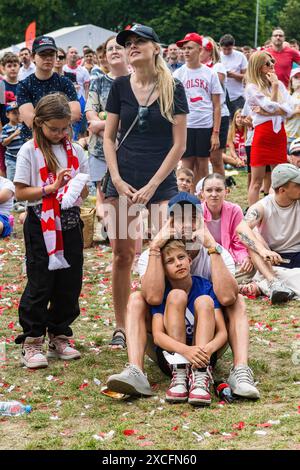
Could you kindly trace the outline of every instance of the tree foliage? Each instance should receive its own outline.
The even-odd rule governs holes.
[[[253,46],[255,28],[256,0],[228,0],[224,2],[216,0],[89,0],[0,0],[0,49],[23,41],[26,27],[31,21],[36,20],[37,24],[37,34],[43,34],[64,27],[91,23],[112,30],[117,31],[129,24],[136,22],[147,24],[155,28],[162,42],[169,43],[183,37],[187,32],[196,31],[202,34],[213,36],[217,40],[225,33],[233,34],[238,45],[248,44]],[[259,26],[259,41],[264,42],[271,29],[278,21],[278,15],[285,4],[298,6],[299,0],[261,0],[261,10]],[[284,9],[287,16],[290,10]],[[284,15],[285,25],[287,20]]]
[[[281,23],[280,23],[284,30],[287,38],[290,39],[294,38],[300,41],[299,19],[300,19],[300,0],[288,0],[284,8],[279,17]]]

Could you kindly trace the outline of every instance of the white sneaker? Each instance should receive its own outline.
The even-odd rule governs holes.
[[[110,390],[128,395],[144,395],[149,396],[154,395],[147,378],[147,375],[142,372],[138,367],[132,364],[126,364],[125,369],[121,373],[110,376],[107,381],[107,386]]]
[[[260,394],[255,385],[253,377],[253,373],[249,366],[244,365],[240,365],[232,368],[231,367],[230,374],[228,379],[228,383],[230,386],[234,395],[237,395],[245,398],[254,399],[260,399]]]
[[[207,368],[206,371],[202,371],[195,369],[196,370],[191,369],[189,388],[189,395],[188,400],[189,404],[196,406],[211,405],[210,385],[212,382],[212,377],[209,368]]]
[[[188,397],[188,377],[189,367],[188,365],[183,367],[178,367],[178,365],[172,365],[172,379],[168,389],[167,390],[165,398],[167,402],[183,402],[187,401]]]

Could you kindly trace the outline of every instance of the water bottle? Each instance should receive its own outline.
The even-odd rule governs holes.
[[[230,386],[225,382],[221,381],[219,382],[215,382],[214,387],[215,385],[215,391],[217,396],[223,401],[227,402],[228,403],[232,403],[234,400],[234,396],[233,398],[232,392]]]
[[[17,401],[10,401],[6,402],[0,402],[0,416],[19,416],[25,413],[27,414],[31,412],[32,408],[30,405],[24,405],[21,403]]]

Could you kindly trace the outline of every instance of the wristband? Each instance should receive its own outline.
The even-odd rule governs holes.
[[[220,131],[218,130],[213,130],[213,133],[215,133],[219,134]]]
[[[160,254],[161,252],[160,248],[158,247],[150,247],[149,252],[153,251]]]
[[[47,183],[43,183],[42,188],[42,197],[47,197],[48,195],[45,190],[45,188],[48,184]]]

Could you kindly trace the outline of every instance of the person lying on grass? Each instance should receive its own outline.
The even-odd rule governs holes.
[[[193,405],[210,405],[211,397],[209,388],[212,381],[211,367],[216,361],[216,352],[226,343],[228,336],[220,304],[213,290],[212,283],[206,279],[199,276],[192,276],[190,270],[191,259],[187,254],[184,243],[179,240],[170,240],[162,249],[161,255],[163,260],[164,269],[167,280],[163,301],[160,305],[151,307],[152,319],[152,329],[154,341],[157,347],[158,364],[162,370],[170,375],[171,370],[172,379],[166,394],[166,402],[182,402],[187,401]],[[180,354],[187,360],[187,364],[176,364],[169,367],[162,350]]]

